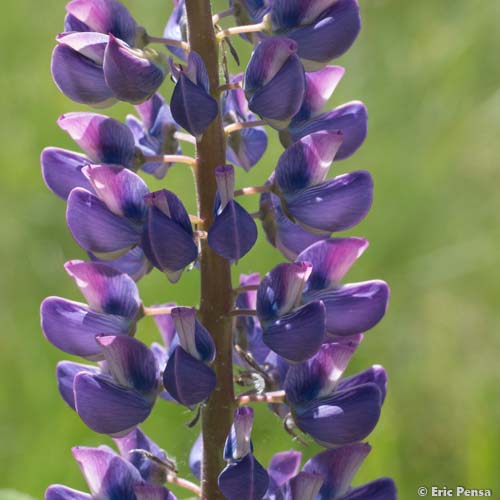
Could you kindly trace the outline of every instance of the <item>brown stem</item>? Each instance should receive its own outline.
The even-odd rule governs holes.
[[[202,250],[200,259],[201,289],[199,317],[202,323],[213,336],[217,353],[213,366],[217,379],[217,384],[202,411],[202,426],[204,454],[202,462],[201,497],[205,500],[223,500],[224,498],[218,487],[218,477],[225,464],[223,457],[224,444],[232,423],[233,413],[235,407],[234,396],[232,357],[232,319],[228,314],[231,309],[233,300],[231,278],[231,271],[229,262],[216,254],[208,245],[205,239],[201,243]],[[205,220],[204,229],[208,231],[214,219],[213,207],[216,191],[215,167],[225,164],[225,136],[220,112],[204,134],[196,149],[198,167],[196,171],[199,217]],[[219,102],[219,70],[218,45],[212,23],[210,0],[186,0],[186,6],[190,47],[202,57],[207,68],[212,96]]]
[[[250,309],[234,309],[229,312],[229,315],[234,317],[243,316],[256,316],[257,314],[256,310]]]

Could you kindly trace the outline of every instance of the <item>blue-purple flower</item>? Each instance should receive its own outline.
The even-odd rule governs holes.
[[[71,261],[66,263],[65,268],[68,273],[74,280],[87,302],[86,304],[58,297],[48,297],[41,303],[41,323],[43,332],[49,341],[64,352],[94,360],[104,358],[102,350],[96,340],[96,336],[100,334],[111,335],[134,335],[137,321],[141,314],[142,305],[139,296],[137,286],[129,276],[101,263],[89,263],[81,261]]]

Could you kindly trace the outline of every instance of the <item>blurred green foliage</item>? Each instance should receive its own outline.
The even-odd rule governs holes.
[[[457,486],[492,489],[500,495],[500,411],[498,358],[500,354],[500,275],[499,266],[500,220],[500,65],[498,60],[500,3],[481,0],[422,0],[415,2],[396,0],[362,0],[364,29],[354,48],[340,62],[348,71],[333,99],[335,104],[354,99],[364,99],[370,111],[370,135],[362,150],[351,159],[333,166],[336,173],[359,168],[371,170],[376,182],[376,200],[369,217],[351,233],[368,237],[372,246],[348,276],[351,281],[381,277],[389,282],[393,291],[390,310],[384,322],[368,334],[351,365],[350,372],[382,362],[390,374],[389,395],[379,425],[369,440],[374,448],[357,478],[358,483],[388,474],[397,480],[401,499],[415,498],[418,485]],[[61,267],[64,261],[82,256],[64,225],[64,204],[48,192],[41,181],[38,156],[45,145],[73,146],[54,121],[63,112],[81,109],[59,93],[50,80],[49,64],[54,35],[62,28],[64,0],[20,0],[2,4],[1,28],[2,72],[0,78],[2,102],[1,138],[0,257],[2,264],[0,298],[1,349],[0,436],[0,487],[19,489],[40,499],[47,484],[60,481],[83,489],[83,481],[69,449],[74,445],[97,445],[110,439],[93,434],[59,398],[54,378],[55,362],[66,357],[46,342],[39,329],[38,306],[43,297],[54,294],[78,299],[77,291]],[[160,402],[144,427],[178,462],[185,472],[187,453],[196,435],[183,424],[192,417],[185,411]],[[145,304],[176,300],[189,305],[197,302],[197,271],[187,274],[175,288],[156,272],[139,283]],[[255,441],[257,456],[265,465],[276,450],[302,447],[290,441],[277,420],[262,409],[256,422]],[[126,4],[152,34],[161,34],[170,9],[170,0],[127,0]],[[261,239],[255,250],[235,267],[234,273],[268,270],[282,258]],[[281,150],[273,134],[272,145],[263,162],[249,175],[239,172],[238,183],[243,186],[261,182],[269,175]],[[177,191],[193,210],[192,179],[187,169],[177,166],[161,184]],[[154,323],[146,319],[140,327],[141,339],[155,339]],[[130,109],[121,104],[110,111],[121,120]],[[317,449],[312,445],[302,450],[307,457]],[[249,48],[237,41],[239,50],[246,54]]]

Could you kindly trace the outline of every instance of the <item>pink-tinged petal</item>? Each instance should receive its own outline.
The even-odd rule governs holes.
[[[336,392],[330,397],[314,401],[307,406],[294,413],[295,422],[302,431],[306,433],[323,446],[332,447],[358,442],[366,438],[374,429],[379,419],[381,407],[381,394],[376,384],[366,384],[354,388]]]
[[[207,240],[209,245],[217,254],[226,259],[232,261],[237,261],[248,253],[254,245],[258,237],[257,227],[253,219],[250,215],[243,207],[233,200],[230,200],[222,211],[217,215],[215,220],[208,232],[208,236]]]
[[[323,478],[319,475],[306,472],[300,472],[299,474],[290,480],[288,484],[285,485],[283,495],[283,500],[315,500],[323,482]]]
[[[105,51],[103,67],[106,82],[116,98],[128,102],[136,104],[146,101],[156,92],[163,82],[167,73],[166,62],[159,53],[151,49],[143,51],[133,49],[128,45],[111,34]]]
[[[312,266],[306,262],[298,262],[296,263],[287,263],[279,264],[262,279],[257,292],[257,312],[260,320],[265,321],[275,319],[293,310],[300,302],[303,289],[312,271]]]
[[[91,30],[107,34],[110,33],[131,44],[135,42],[137,24],[126,7],[116,0],[72,0],[66,6],[66,11],[76,19],[90,28]]]
[[[80,187],[92,192],[93,188],[82,172],[82,168],[92,162],[91,160],[83,155],[68,150],[52,147],[48,147],[43,150],[40,158],[43,178],[45,183],[50,190],[65,201],[73,188]]]
[[[137,500],[176,500],[176,496],[163,486],[159,485],[143,484],[139,484],[134,487],[135,496]]]
[[[268,468],[268,472],[270,479],[267,495],[272,495],[287,482],[298,473],[302,457],[302,453],[294,450],[276,453],[272,458]]]
[[[224,454],[224,459],[227,461],[238,461],[242,459],[247,455],[252,452],[251,434],[253,425],[254,413],[252,407],[242,407],[236,409],[234,412],[233,423],[225,443]]]
[[[135,483],[140,482],[140,476],[138,472],[134,467],[111,450],[102,447],[98,448],[82,447],[74,447],[72,450],[74,456],[88,485],[93,498],[106,499],[117,498],[133,498],[133,488]]]
[[[95,339],[97,334],[128,335],[135,327],[130,320],[120,316],[104,314],[93,311],[85,304],[71,301],[57,297],[48,297],[41,303],[41,324],[44,335],[54,345],[66,353],[87,358],[93,360],[102,359],[102,352]]]
[[[252,453],[249,453],[240,461],[229,464],[220,474],[218,480],[219,488],[227,500],[260,500],[264,496],[269,484],[269,478],[267,472],[254,457]]]
[[[325,181],[332,162],[343,141],[343,136],[335,131],[333,132],[318,132],[305,137],[296,142],[286,149],[279,159],[276,169],[276,181],[279,188],[284,194],[291,193],[313,186]]]
[[[359,487],[355,488],[348,493],[342,500],[397,500],[397,489],[393,480],[389,478],[381,478]]]
[[[73,33],[63,33],[57,37],[57,42],[61,45],[65,45],[99,65],[103,63],[105,49],[110,37],[102,33],[90,32],[75,32]]]
[[[292,404],[297,406],[302,405],[319,398],[331,395],[335,389],[340,379],[357,347],[358,343],[354,341],[350,342],[323,344],[316,355],[309,360],[298,365],[291,366],[288,371],[283,386],[287,395],[287,400]]]
[[[143,221],[146,209],[144,198],[149,192],[147,185],[138,175],[129,170],[117,165],[90,165],[83,168],[83,172],[90,182],[97,195],[114,214],[136,221]]]
[[[368,241],[362,238],[352,237],[347,238],[333,238],[316,243],[312,245],[299,254],[296,261],[306,261],[312,263],[313,269],[306,287],[306,291],[318,290],[335,287],[339,285],[340,281],[349,270],[353,264],[364,252],[369,245]]]
[[[179,338],[179,343],[187,353],[199,360],[210,364],[215,358],[215,345],[211,335],[208,331],[196,318],[196,309],[188,307],[177,307],[172,310],[171,315],[175,325],[175,328]]]
[[[57,122],[60,128],[68,133],[72,139],[76,142],[94,163],[98,163],[122,165],[126,167],[130,165],[134,156],[135,149],[134,138],[127,126],[114,119],[100,114],[84,112],[75,112],[62,115]]]
[[[368,213],[371,207],[373,199],[373,183],[370,173],[363,171],[359,171],[339,176],[320,184],[303,190],[287,197],[287,207],[290,213],[298,223],[314,231],[324,232],[328,233],[346,230],[358,224]]]
[[[146,397],[154,399],[157,387],[157,371],[156,360],[153,354],[149,348],[141,342],[132,337],[124,336],[98,336],[97,341],[102,348],[109,372],[113,377],[115,381],[122,386],[138,391]]]
[[[153,406],[153,402],[137,392],[119,386],[107,376],[93,375],[83,372],[78,374],[75,378],[74,387],[76,411],[85,424],[96,432],[118,436],[126,434],[136,426],[144,421],[149,415]]]
[[[136,319],[140,309],[141,303],[137,286],[133,280],[127,275],[120,272],[106,265],[98,263],[74,260],[66,262],[65,267],[66,272],[72,277],[92,309],[109,314],[122,316],[131,319]]]
[[[321,301],[310,303],[293,312],[283,316],[271,323],[267,324],[263,327],[263,341],[268,347],[289,362],[301,362],[306,360],[316,354],[322,343],[325,333],[325,307]]]
[[[387,393],[387,386],[388,378],[385,369],[380,365],[373,365],[373,366],[359,373],[343,379],[339,382],[338,389],[343,390],[367,383],[375,383],[378,387],[381,393],[381,399],[383,403]]]
[[[52,53],[51,66],[51,72],[53,80],[61,92],[75,102],[89,105],[98,108],[104,108],[110,106],[116,102],[112,92],[106,84],[102,67],[69,47],[64,45],[57,45]]]
[[[353,101],[338,107],[329,112],[324,113],[306,122],[293,122],[290,127],[293,142],[309,134],[320,131],[337,131],[343,134],[343,142],[336,157],[337,160],[345,159],[353,154],[363,143],[367,134],[367,122],[368,118],[366,106],[361,102],[357,101]]]
[[[83,22],[79,20],[71,14],[67,13],[64,20],[64,32],[89,32],[94,31],[90,27]]]
[[[93,374],[97,374],[101,371],[96,365],[88,365],[66,361],[62,361],[57,364],[56,375],[59,391],[63,399],[69,407],[75,410],[74,392],[73,391],[74,380],[77,374],[81,372],[85,372]]]
[[[325,500],[335,498],[344,498],[344,495],[349,491],[353,479],[359,468],[369,453],[372,448],[366,443],[356,443],[335,449],[322,452],[316,455],[305,464],[303,470],[321,476],[324,482],[319,493],[319,500]]]
[[[143,432],[138,428],[136,428],[125,436],[114,439],[122,457],[132,463],[136,469],[140,472],[143,479],[149,483],[156,485],[162,485],[166,483],[167,475],[166,468],[146,456],[138,450],[142,450],[150,453],[162,461],[167,459],[166,453]]]
[[[74,188],[68,198],[66,217],[68,227],[75,241],[84,249],[100,257],[115,258],[122,256],[139,243],[141,239],[141,230],[140,226],[122,217],[116,215],[108,209],[104,202],[88,191],[81,188]]]
[[[92,500],[91,495],[69,488],[65,486],[56,484],[51,486],[46,490],[44,498],[46,500]]]
[[[179,345],[174,350],[167,363],[163,376],[164,387],[177,402],[189,407],[193,406],[206,400],[214,389],[216,384],[216,376],[212,369],[202,362],[189,354]]]
[[[378,280],[364,282],[346,285],[333,289],[316,292],[307,295],[307,300],[321,300],[325,304],[326,312],[326,329],[330,335],[346,336],[367,331],[375,326],[382,319],[386,312],[390,293],[388,286],[385,282]]]

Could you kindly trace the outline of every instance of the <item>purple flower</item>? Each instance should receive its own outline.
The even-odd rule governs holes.
[[[253,127],[240,130],[230,133],[227,139],[227,148],[226,157],[228,162],[243,167],[247,172],[261,159],[267,148],[267,134],[264,127]],[[222,99],[222,114],[225,125],[250,122],[255,120],[256,116],[250,112],[244,91],[238,88],[225,93]],[[231,79],[231,83],[239,83],[242,79],[242,74]]]
[[[148,99],[162,83],[167,73],[166,58],[152,49],[142,50],[147,41],[145,30],[137,25],[126,8],[114,0],[73,0],[67,5],[66,32],[57,37],[58,44],[54,50],[52,58],[52,73],[54,81],[61,91],[74,101],[98,107],[106,107],[119,100],[137,103]]]
[[[312,266],[312,271],[308,278],[302,297],[302,302],[307,303],[321,300],[325,306],[326,314],[326,329],[329,336],[347,336],[366,331],[374,327],[384,316],[387,308],[389,297],[389,287],[384,281],[376,280],[344,285],[340,285],[340,281],[352,265],[368,246],[368,242],[361,238],[332,238],[312,245],[302,252],[297,258],[297,262],[309,262]]]
[[[187,41],[187,22],[186,15],[185,0],[172,0],[173,5],[173,9],[164,30],[163,36],[168,39],[179,41]],[[186,53],[181,47],[169,45],[165,45],[175,56],[184,61],[186,60]]]
[[[263,329],[263,341],[269,348],[288,361],[295,362],[303,361],[314,355],[318,350],[325,336],[325,308],[322,301],[312,301],[301,307],[302,290],[312,270],[311,265],[305,262],[299,262],[292,264],[280,264],[264,277],[259,286],[257,294],[257,313]]]
[[[286,128],[293,116],[299,111],[305,91],[305,81],[304,70],[297,54],[297,44],[292,40],[280,37],[271,37],[260,42],[255,49],[246,70],[244,82],[245,93],[248,100],[249,109],[260,116],[275,128],[280,129]]]
[[[360,339],[356,339],[352,341],[324,344],[316,356],[301,364],[289,367],[284,383],[284,386],[295,424],[302,430],[323,446],[332,447],[357,442],[367,437],[374,428],[379,418],[383,398],[381,389],[375,381],[346,388],[339,387],[338,381]]]
[[[215,386],[215,373],[207,365],[215,360],[215,347],[211,335],[196,318],[195,309],[184,307],[177,307],[172,310],[172,317],[178,337],[178,344],[173,350],[168,359],[163,375],[164,387],[177,402],[189,407],[193,406],[207,399]]]
[[[123,500],[175,500],[175,496],[162,486],[149,483],[144,480],[133,462],[129,462],[126,457],[121,457],[110,448],[105,445],[98,448],[76,447],[72,450],[74,456],[89,487],[91,495],[60,485],[51,485],[45,493],[45,500],[68,500],[101,499],[110,500],[119,498]],[[143,439],[136,444],[144,444]],[[147,437],[143,435],[145,439],[149,441]]]
[[[208,244],[221,256],[231,261],[237,261],[251,250],[257,239],[257,228],[255,222],[245,209],[238,203],[234,199],[234,168],[230,165],[224,165],[216,168],[215,174],[218,188],[217,197],[215,201],[215,211],[216,217],[208,232]]]
[[[175,283],[179,280],[185,267],[194,261],[198,254],[198,248],[194,240],[194,234],[188,214],[181,201],[175,194],[167,190],[162,190],[149,194],[146,198],[147,209],[146,220],[143,229],[141,245],[146,255],[153,265],[166,274],[169,280]]]
[[[176,82],[176,86],[172,95],[171,104],[171,108],[172,114],[176,122],[196,138],[200,138],[218,114],[218,106],[217,102],[210,94],[210,88],[207,70],[202,58],[195,52],[191,51],[188,58],[186,67],[174,65],[171,60],[171,65],[172,75]]]
[[[268,473],[255,458],[252,453],[251,434],[253,422],[253,409],[248,407],[242,407],[235,410],[233,424],[227,439],[224,451],[224,457],[229,463],[219,476],[219,487],[221,491],[228,500],[257,500],[263,498],[268,487],[269,481]]]
[[[339,57],[349,49],[357,37],[361,26],[358,1],[352,0],[272,0],[271,9],[272,32],[276,34],[284,35],[295,41],[298,46],[298,54],[307,70],[317,70],[333,59]]]
[[[127,116],[126,123],[133,134],[136,146],[145,156],[176,154],[180,154],[181,150],[178,141],[174,135],[178,128],[172,117],[169,106],[165,102],[163,98],[160,94],[156,93],[147,101],[135,107],[141,117],[141,121],[131,114]],[[159,179],[163,178],[171,164],[160,162],[151,162],[147,161],[140,168],[146,172],[152,174]]]
[[[141,303],[136,285],[130,277],[108,266],[98,263],[88,263],[81,261],[71,261],[65,264],[66,271],[74,280],[87,301],[87,304],[72,301],[58,297],[48,297],[41,303],[41,323],[44,334],[49,341],[64,352],[94,360],[104,358],[100,347],[95,340],[97,334],[116,335],[132,335],[135,331],[137,319],[141,313]]]

